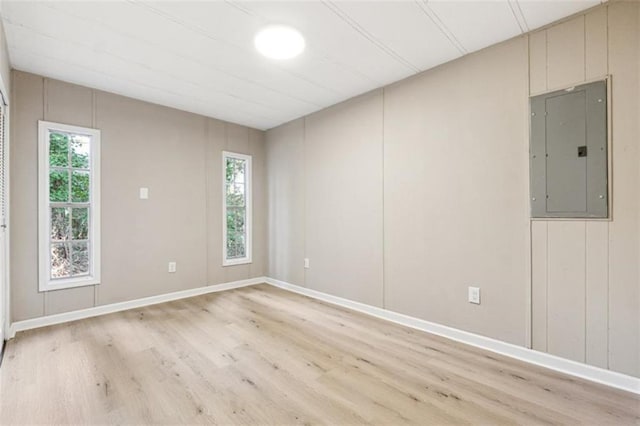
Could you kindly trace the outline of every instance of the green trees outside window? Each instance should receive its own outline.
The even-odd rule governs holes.
[[[226,219],[227,239],[226,243],[227,255],[227,259],[245,258],[246,254],[246,229],[245,225],[246,219],[246,160],[235,158],[226,158],[225,186],[226,190]]]
[[[89,257],[90,185],[90,143],[88,137],[80,135],[72,135],[63,133],[49,132],[49,191],[50,213],[51,263],[51,278],[63,278],[87,274],[89,270]]]

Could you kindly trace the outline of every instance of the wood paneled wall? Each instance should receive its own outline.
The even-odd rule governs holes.
[[[265,272],[267,259],[267,231],[264,132],[238,125],[14,70],[11,119],[11,295],[12,320],[16,321],[209,285],[262,276]],[[38,119],[101,129],[102,191],[102,281],[100,285],[38,293],[37,268],[37,132]],[[223,150],[253,155],[253,264],[222,267],[222,185],[221,154]],[[138,199],[138,187],[150,188],[150,199],[142,201]],[[179,265],[175,274],[167,274],[167,263],[175,260]]]
[[[530,94],[533,95],[611,76],[610,94],[611,180],[612,220],[532,220],[532,348],[577,361],[640,376],[640,332],[639,229],[638,150],[640,111],[638,104],[638,76],[640,7],[634,2],[615,2],[530,35]]]
[[[640,261],[640,194],[639,69],[639,2],[612,1],[542,30],[495,45],[382,89],[383,114],[379,114],[379,94],[355,99],[267,132],[270,225],[270,276],[374,305],[383,287],[382,307],[527,347],[530,340],[534,349],[640,377],[640,284],[638,268]],[[612,221],[529,220],[528,169],[528,96],[601,78],[611,75]],[[379,182],[382,164],[382,195],[376,183],[349,188],[344,158],[355,159],[352,172],[367,175],[371,182]],[[347,194],[360,198],[359,210],[368,215],[365,227],[350,205],[345,213],[335,201],[347,200]],[[466,292],[469,285],[482,287],[482,305],[467,304]],[[337,260],[330,270],[314,261],[318,256]],[[348,118],[370,123],[362,133]],[[341,241],[335,225],[350,230]],[[311,269],[303,269],[302,257],[311,257]],[[380,243],[383,247],[383,271],[378,268]],[[382,230],[377,224],[380,203],[383,207]],[[348,279],[342,279],[335,265],[340,265]],[[370,237],[368,251],[360,244]],[[361,144],[362,137],[371,139],[369,144]],[[333,176],[335,162],[340,178]],[[326,202],[329,208],[315,211]],[[326,182],[336,182],[333,190]]]

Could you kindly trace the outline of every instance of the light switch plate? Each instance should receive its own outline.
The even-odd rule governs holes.
[[[149,189],[144,187],[141,187],[139,191],[139,198],[142,199],[148,199],[149,197]]]
[[[310,268],[310,262],[309,258],[304,258],[304,268],[306,269]]]
[[[168,265],[168,272],[171,273],[175,273],[177,269],[177,263],[175,262],[169,262]]]
[[[471,303],[476,304],[480,304],[480,288],[478,287],[469,287],[468,290],[468,301]]]

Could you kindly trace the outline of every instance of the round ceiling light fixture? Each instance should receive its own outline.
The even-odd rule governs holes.
[[[305,49],[305,41],[300,32],[291,27],[280,25],[271,25],[263,29],[257,33],[254,39],[254,44],[256,48],[260,53],[269,58],[280,60],[290,59],[299,55]]]

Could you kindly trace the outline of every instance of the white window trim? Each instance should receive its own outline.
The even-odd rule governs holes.
[[[100,228],[100,130],[50,122],[39,121],[38,160],[39,209],[38,207],[39,227],[39,292],[99,284],[101,279]],[[91,261],[91,269],[88,276],[73,278],[51,280],[50,275],[50,237],[49,190],[49,131],[56,131],[86,135],[91,137],[90,150],[90,196],[91,214],[89,234]]]
[[[222,251],[223,255],[222,262],[222,266],[231,266],[252,263],[252,157],[249,155],[223,151],[222,156],[222,228],[223,234]],[[227,259],[227,228],[226,181],[226,162],[229,157],[246,161],[246,173],[245,177],[246,185],[246,220],[245,224],[246,234],[246,256],[243,258],[231,259]]]

